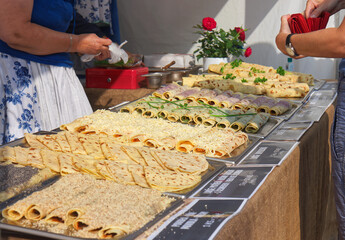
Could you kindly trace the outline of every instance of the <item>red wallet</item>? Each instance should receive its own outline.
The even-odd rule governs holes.
[[[291,16],[288,20],[289,26],[292,33],[305,33],[322,29],[324,29],[327,25],[330,14],[331,13],[325,12],[324,12],[317,18],[310,18],[306,19],[303,15],[299,13],[297,14],[292,14]]]

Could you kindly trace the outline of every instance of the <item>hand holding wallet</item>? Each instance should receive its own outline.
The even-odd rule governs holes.
[[[305,33],[323,29],[325,28],[327,24],[329,19],[330,13],[326,12],[324,12],[317,18],[310,18],[306,19],[303,15],[299,13],[297,14],[292,14],[290,18],[288,20],[289,26],[292,33]]]

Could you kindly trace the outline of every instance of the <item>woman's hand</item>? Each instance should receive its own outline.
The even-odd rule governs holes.
[[[75,42],[74,40],[71,48],[71,52],[77,52],[83,54],[98,55],[98,60],[105,59],[110,57],[109,46],[112,42],[110,39],[102,38],[99,37],[95,34],[83,34],[79,35],[73,35],[73,38],[77,38]]]
[[[320,16],[322,12],[326,11],[330,13],[331,15],[337,12],[345,7],[345,1],[343,0],[308,0],[306,6],[306,10],[305,8],[304,14],[306,18],[315,18]]]
[[[292,57],[291,56],[287,54],[285,46],[287,37],[291,32],[288,22],[288,18],[289,19],[291,15],[289,14],[281,17],[281,27],[279,32],[275,39],[276,43],[276,45],[281,52],[290,57]],[[297,57],[293,57],[296,59],[304,58],[306,56],[300,55]]]

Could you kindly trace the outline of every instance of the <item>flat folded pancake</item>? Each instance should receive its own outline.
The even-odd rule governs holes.
[[[121,146],[121,150],[122,150],[134,161],[138,164],[143,165],[141,166],[146,166],[146,163],[144,159],[136,147],[128,146]]]
[[[125,163],[130,164],[136,164],[138,163],[134,161],[121,149],[121,145],[115,143],[109,142],[105,143],[102,143],[101,146],[102,149],[105,154],[106,158],[113,161]]]
[[[81,142],[82,145],[87,154],[95,158],[96,159],[105,159],[105,157],[103,154],[100,144],[98,135],[91,135],[81,134],[82,133],[78,134],[78,138],[79,142]]]
[[[60,133],[56,134],[51,135],[51,136],[59,145],[62,151],[62,152],[66,152],[70,153],[71,152],[71,148],[68,142],[64,132],[58,132]]]
[[[114,180],[119,183],[130,185],[136,185],[136,183],[131,173],[128,169],[127,164],[120,163],[112,161],[109,161],[105,164],[107,164],[107,167],[108,171]]]
[[[195,175],[166,170],[161,170],[146,166],[144,167],[145,175],[147,181],[151,188],[161,191],[175,192],[190,188],[198,184],[201,180],[200,175]]]
[[[110,160],[100,160],[100,161],[96,163],[96,168],[98,172],[104,179],[113,180],[114,180],[111,174],[108,170],[107,166],[107,162]]]
[[[154,151],[147,148],[138,148],[138,150],[140,154],[143,158],[147,166],[149,166],[157,168],[164,169],[161,167],[161,163],[158,163],[154,157],[152,156],[151,151]]]
[[[87,173],[95,176],[96,178],[103,179],[103,177],[99,174],[97,170],[96,165],[98,162],[98,160],[96,160],[89,156],[85,155],[74,155],[73,158],[73,163],[76,168],[80,172]]]
[[[78,136],[76,133],[73,133],[66,131],[65,134],[67,140],[70,146],[72,154],[78,154],[87,155],[87,154],[82,145],[79,141]]]
[[[45,166],[43,162],[43,160],[40,153],[41,149],[33,148],[29,148],[27,161],[30,166],[42,169],[43,168],[45,168]]]
[[[58,158],[59,153],[47,150],[42,149],[40,152],[42,159],[43,163],[46,167],[51,169],[52,171],[56,173],[60,173],[60,164]]]
[[[45,149],[47,149],[47,147],[39,141],[37,140],[36,135],[28,133],[24,133],[24,137],[26,141],[29,145],[31,147]]]
[[[131,173],[134,180],[136,184],[142,187],[146,188],[150,188],[145,177],[144,167],[140,165],[128,165],[128,169]]]
[[[6,146],[7,147],[4,147],[2,152],[4,161],[16,162],[16,156],[14,148]]]
[[[54,139],[51,135],[36,135],[37,140],[47,147],[49,149],[53,151],[60,152],[62,152],[62,150],[60,146]]]
[[[77,172],[73,162],[73,154],[63,153],[58,155],[58,160],[60,164],[60,174],[63,175],[69,174]]]

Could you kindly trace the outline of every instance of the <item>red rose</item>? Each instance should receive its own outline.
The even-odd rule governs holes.
[[[251,47],[248,47],[245,51],[244,55],[245,57],[249,57],[252,53],[252,51]]]
[[[238,27],[235,27],[236,32],[239,33],[239,38],[241,41],[245,41],[245,32],[242,28]]]
[[[209,17],[207,17],[202,20],[203,29],[206,30],[210,31],[214,29],[214,27],[215,29],[217,24],[216,22],[213,18]]]

